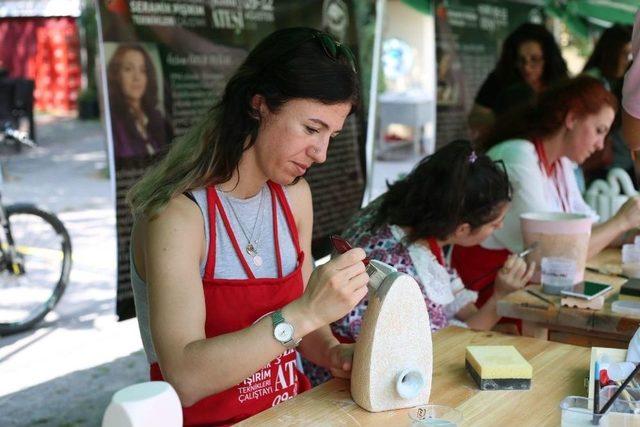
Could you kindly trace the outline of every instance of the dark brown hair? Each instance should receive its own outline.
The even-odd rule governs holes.
[[[456,140],[441,148],[432,155],[424,158],[407,177],[389,186],[388,190],[384,195],[373,222],[374,229],[384,224],[392,224],[411,229],[406,238],[410,242],[429,237],[444,239],[451,235],[460,224],[468,223],[473,230],[492,221],[499,215],[502,206],[511,200],[511,188],[506,171],[486,155],[476,152],[470,142],[465,140]]]

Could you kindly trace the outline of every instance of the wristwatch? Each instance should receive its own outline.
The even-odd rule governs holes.
[[[301,341],[301,338],[294,339],[294,332],[295,330],[292,324],[288,323],[284,318],[281,310],[277,310],[271,314],[273,325],[273,334],[276,340],[280,342],[285,348],[290,349],[297,347]]]

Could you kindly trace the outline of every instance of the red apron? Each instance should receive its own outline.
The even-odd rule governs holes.
[[[278,278],[255,278],[238,244],[222,205],[214,187],[206,188],[209,210],[210,240],[203,282],[206,310],[205,333],[207,338],[213,337],[247,328],[263,317],[300,297],[303,292],[303,282],[301,270],[305,254],[300,250],[297,230],[294,219],[281,186],[268,182],[271,195],[275,249],[278,271]],[[191,406],[183,408],[184,426],[225,425],[238,422],[293,397],[310,388],[309,380],[297,369],[296,350],[288,350],[239,384],[217,394],[204,398]],[[227,232],[247,275],[247,279],[214,279],[216,247],[215,211],[219,211]],[[298,256],[296,269],[283,278],[282,265],[278,236],[277,213],[277,201],[283,210]],[[163,380],[158,364],[154,362],[151,366],[151,380]]]
[[[506,249],[486,249],[479,245],[468,247],[454,245],[451,257],[451,265],[457,272],[465,286],[467,288],[478,292],[478,299],[476,303],[477,307],[482,307],[487,300],[493,295],[494,289],[494,282],[497,274],[497,270],[503,266],[511,252]],[[492,270],[496,273],[489,274]]]

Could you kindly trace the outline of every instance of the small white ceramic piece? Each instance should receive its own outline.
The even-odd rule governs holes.
[[[151,381],[132,385],[118,391],[113,395],[112,399],[103,416],[102,427],[181,427],[183,419],[182,409],[178,395],[169,383],[162,381]]]
[[[424,386],[425,380],[421,371],[415,370],[408,370],[408,369],[401,372],[397,377],[396,388],[397,394],[404,399],[412,399],[416,397]]]

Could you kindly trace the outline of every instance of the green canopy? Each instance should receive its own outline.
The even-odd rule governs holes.
[[[546,0],[545,8],[555,15],[559,13],[565,21],[573,19],[584,20],[596,20],[604,23],[633,24],[636,11],[640,10],[640,0]]]
[[[412,7],[418,11],[422,13],[427,15],[432,14],[432,6],[433,0],[402,0],[402,2]]]

